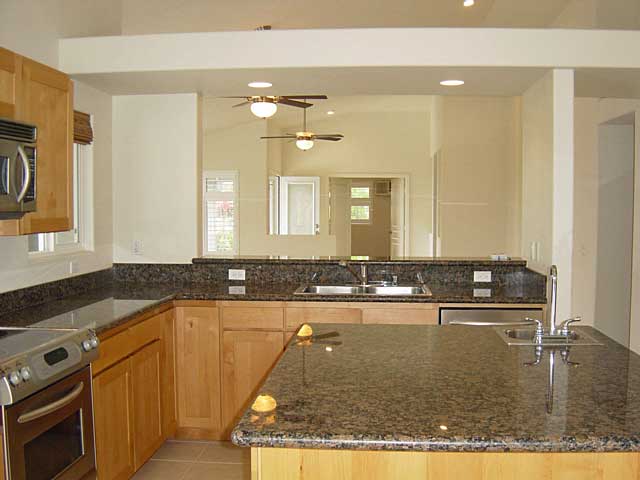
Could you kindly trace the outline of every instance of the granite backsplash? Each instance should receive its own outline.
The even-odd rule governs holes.
[[[250,284],[257,288],[261,285],[287,284],[287,285],[308,283],[313,275],[317,272],[316,284],[340,284],[353,282],[355,278],[336,260],[315,260],[255,259],[224,259],[188,264],[114,264],[112,268],[0,294],[0,310],[3,314],[114,285],[136,284],[136,289],[145,284],[186,285],[207,285]],[[370,280],[381,280],[386,272],[391,275],[397,275],[399,283],[416,283],[416,274],[421,271],[427,284],[435,291],[439,286],[456,285],[507,291],[518,291],[523,290],[536,293],[536,298],[544,298],[546,289],[546,277],[527,269],[524,262],[509,262],[465,261],[457,260],[445,261],[441,259],[434,261],[415,261],[389,262],[373,261],[368,262]],[[473,283],[473,270],[492,271],[492,281],[488,283]],[[246,273],[246,282],[228,280],[228,269],[244,269]]]

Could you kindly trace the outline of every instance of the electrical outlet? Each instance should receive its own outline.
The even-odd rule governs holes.
[[[491,297],[491,289],[484,289],[480,288],[476,289],[474,287],[473,292],[474,297],[481,298],[486,298]]]
[[[228,288],[229,294],[240,295],[244,295],[246,294],[246,290],[244,285],[230,285]]]
[[[135,255],[142,255],[143,253],[143,248],[144,246],[142,241],[137,239],[135,239],[134,241],[133,239],[132,250],[132,254]]]
[[[492,275],[492,271],[474,271],[474,282],[491,282]]]
[[[231,280],[240,280],[244,281],[246,272],[244,269],[229,269],[228,272],[228,279]]]

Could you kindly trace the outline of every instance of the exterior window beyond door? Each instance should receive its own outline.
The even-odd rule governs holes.
[[[224,172],[204,171],[203,184],[204,203],[203,207],[204,219],[204,253],[208,255],[224,255],[237,254],[239,250],[238,225],[238,177],[237,172]]]

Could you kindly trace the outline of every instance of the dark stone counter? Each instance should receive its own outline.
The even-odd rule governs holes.
[[[534,347],[508,347],[492,328],[456,326],[360,325],[313,324],[314,334],[338,333],[336,337],[314,340],[304,347],[294,338],[260,390],[276,399],[277,406],[274,412],[258,414],[248,409],[232,433],[232,441],[241,446],[338,449],[435,451],[587,452],[640,451],[640,357],[591,328],[585,327],[603,346],[573,346],[566,363],[560,350],[545,350],[539,365],[524,366],[535,359]],[[550,352],[554,352],[554,388],[552,396],[548,397]]]

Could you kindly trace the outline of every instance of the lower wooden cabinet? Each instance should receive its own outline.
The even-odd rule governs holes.
[[[161,342],[156,340],[131,356],[129,361],[131,373],[131,387],[133,400],[132,404],[133,410],[132,417],[135,470],[139,469],[154,453],[164,442],[162,426],[161,369]]]
[[[230,433],[238,419],[253,399],[259,387],[280,356],[284,348],[284,337],[282,331],[224,331],[223,336],[223,410],[223,432],[225,438],[229,438]]]
[[[104,371],[93,379],[94,412],[94,420],[97,470],[99,480],[125,480],[131,477],[135,471],[133,428],[133,397],[131,377],[131,371],[129,359],[125,359]]]
[[[176,364],[177,368],[176,383],[178,411],[178,425],[177,436],[181,438],[202,439],[221,439],[221,382],[220,355],[220,325],[218,307],[176,307]]]

